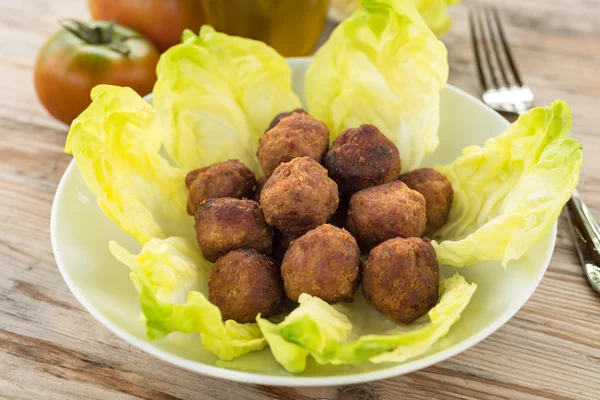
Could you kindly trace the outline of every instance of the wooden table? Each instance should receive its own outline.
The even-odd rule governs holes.
[[[32,67],[39,47],[56,28],[58,17],[88,18],[83,0],[0,1],[0,386],[0,399],[253,399],[279,398],[284,399],[401,399],[600,399],[600,296],[591,289],[584,278],[565,222],[561,218],[555,254],[541,285],[520,312],[501,329],[471,349],[447,361],[412,374],[350,388],[339,387],[303,389],[281,388],[231,383],[194,374],[158,360],[128,345],[85,312],[69,291],[57,270],[51,248],[49,225],[51,203],[60,177],[72,157],[62,152],[67,128],[51,119],[38,103],[32,84]],[[571,105],[574,114],[573,135],[583,143],[586,158],[580,179],[580,191],[593,210],[600,211],[600,119],[600,2],[589,0],[486,1],[498,3],[525,80],[532,87],[540,105],[561,97]],[[455,27],[444,39],[449,49],[451,69],[450,82],[476,95],[478,90],[468,34],[466,6],[455,7],[452,11]]]

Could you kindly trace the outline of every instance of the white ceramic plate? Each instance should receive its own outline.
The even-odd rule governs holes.
[[[467,280],[478,284],[478,289],[461,318],[451,329],[448,335],[422,356],[401,364],[367,364],[355,366],[320,366],[312,362],[304,373],[297,375],[289,374],[274,361],[268,349],[246,355],[242,361],[247,371],[230,370],[219,366],[215,357],[201,347],[198,336],[169,338],[150,342],[146,339],[144,329],[138,321],[140,310],[137,294],[128,277],[128,268],[117,261],[108,250],[108,240],[116,240],[136,253],[140,246],[124,233],[101,212],[92,193],[87,189],[73,161],[68,167],[59,185],[52,209],[51,226],[52,244],[58,267],[68,286],[80,303],[105,326],[121,338],[156,357],[184,368],[211,376],[237,381],[267,385],[302,386],[344,385],[392,377],[420,369],[446,359],[467,349],[487,337],[512,317],[525,303],[538,285],[550,261],[556,237],[556,224],[550,233],[536,243],[520,260],[510,263],[506,271],[495,261],[463,268],[459,271]],[[424,166],[450,162],[456,158],[464,147],[473,144],[481,145],[487,139],[501,133],[509,123],[498,114],[473,97],[448,84],[441,92],[441,106],[440,145],[435,153],[426,158]],[[310,59],[288,59],[293,71],[293,89],[304,99],[303,81]],[[197,341],[197,350],[192,352],[177,345],[176,340]],[[453,268],[442,266],[442,276],[451,276]]]

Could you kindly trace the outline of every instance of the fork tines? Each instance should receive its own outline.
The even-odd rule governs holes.
[[[523,81],[517,69],[512,55],[496,8],[492,7],[469,9],[469,21],[474,52],[476,60],[478,77],[484,90],[508,88],[515,86],[523,87]]]

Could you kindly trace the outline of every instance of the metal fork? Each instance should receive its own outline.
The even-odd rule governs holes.
[[[516,65],[505,34],[498,12],[496,8],[478,8],[469,10],[469,21],[472,43],[476,62],[478,79],[483,89],[482,100],[489,106],[498,111],[520,114],[527,112],[533,105],[534,97],[533,92],[525,85]],[[566,207],[568,219],[576,246],[585,274],[593,288],[600,292],[600,228],[575,189]]]

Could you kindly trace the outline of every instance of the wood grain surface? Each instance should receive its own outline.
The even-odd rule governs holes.
[[[127,344],[86,313],[70,293],[57,270],[51,249],[49,226],[51,204],[58,182],[71,157],[62,152],[67,127],[51,119],[37,101],[31,80],[36,53],[48,36],[56,30],[58,17],[89,18],[84,0],[0,0],[0,399],[273,399],[555,399],[600,399],[600,296],[588,286],[578,262],[565,220],[560,220],[557,246],[548,271],[534,295],[514,318],[483,342],[456,357],[419,372],[354,387],[306,388],[280,388],[232,383],[197,375],[153,358]],[[579,191],[594,211],[600,211],[600,0],[507,0],[486,2],[496,4],[507,27],[508,34],[526,82],[534,91],[539,105],[560,97],[570,104],[574,113],[573,136],[584,144],[585,159]],[[448,47],[451,67],[450,82],[475,95],[479,93],[468,34],[467,7],[473,2],[451,9],[455,27],[444,39]]]

